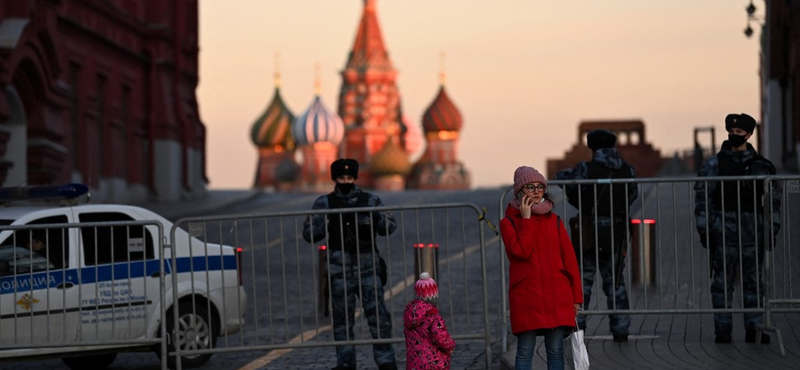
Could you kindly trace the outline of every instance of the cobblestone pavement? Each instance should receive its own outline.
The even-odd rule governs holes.
[[[601,316],[595,316],[587,333],[587,342],[593,369],[706,369],[721,370],[774,368],[799,369],[800,317],[795,313],[776,315],[776,325],[782,329],[787,352],[785,356],[779,353],[775,333],[771,334],[774,342],[763,347],[744,343],[740,326],[736,327],[734,343],[729,345],[713,344],[713,321],[710,314],[680,315],[634,315],[631,330],[631,341],[622,344],[612,342],[607,331],[608,322]],[[179,204],[151,206],[173,220],[196,213],[225,215],[253,212],[276,212],[308,209],[316,194],[275,195],[247,191],[239,193],[231,192],[214,194],[206,204],[196,204],[183,207]],[[329,369],[335,366],[335,347],[317,347],[287,351],[247,351],[216,354],[201,370],[222,369],[246,370],[267,369]],[[387,205],[456,202],[466,201],[488,208],[487,218],[496,223],[498,188],[464,192],[413,192],[380,194]],[[494,234],[486,228],[489,267],[490,301],[492,352],[491,370],[501,369],[499,300],[494,298],[500,287],[497,261],[503,255],[497,251],[497,241],[490,242]],[[687,286],[673,283],[677,276],[687,276],[678,270],[689,265],[676,265],[660,270],[659,279],[665,282],[657,292],[671,296],[677,294],[684,299],[692,294],[701,295],[699,302],[704,302],[702,295],[708,291],[703,284]],[[459,341],[453,357],[453,369],[485,369],[483,341]],[[110,370],[160,370],[160,361],[151,353],[121,353]],[[67,369],[58,358],[28,362],[0,363],[0,370],[46,370]],[[359,369],[376,369],[372,356],[371,346],[357,346]],[[400,369],[405,367],[404,345],[397,342],[394,346]],[[537,342],[537,355],[533,368],[545,369],[542,346]],[[678,234],[662,219],[659,225],[662,236]],[[270,354],[274,357],[269,363],[244,368],[249,364]],[[404,298],[398,297],[392,303],[395,316],[405,303]],[[397,338],[403,331],[396,328],[393,334]],[[474,276],[470,276],[467,284],[475,284]],[[452,286],[454,290],[463,290],[465,286]],[[402,276],[395,275],[392,281],[398,281]],[[513,336],[509,335],[510,343],[513,347]],[[737,316],[735,324],[740,325],[741,321]]]

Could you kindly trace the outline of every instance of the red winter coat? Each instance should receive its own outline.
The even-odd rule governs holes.
[[[523,219],[518,208],[509,205],[506,210],[506,217],[499,223],[509,263],[509,297],[512,332],[516,334],[532,330],[554,328],[560,326],[575,327],[574,304],[583,303],[583,295],[579,270],[573,247],[562,221],[557,215],[551,212],[542,215],[532,214],[530,219]]]

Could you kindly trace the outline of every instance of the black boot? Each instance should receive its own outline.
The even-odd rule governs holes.
[[[754,329],[748,329],[746,330],[745,341],[748,343],[755,343],[756,341],[756,330]],[[761,339],[761,343],[764,344],[769,344],[771,340],[770,336],[762,332]]]
[[[717,333],[715,339],[715,343],[719,343],[728,344],[732,342],[731,332],[719,332],[721,333]]]

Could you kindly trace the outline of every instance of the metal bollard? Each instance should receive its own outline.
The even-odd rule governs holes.
[[[328,276],[326,259],[327,255],[327,246],[325,245],[318,246],[319,256],[318,262],[319,270],[319,285],[318,308],[320,313],[327,317],[330,311],[329,292]]]
[[[437,282],[438,260],[439,244],[431,244],[419,243],[414,245],[415,252],[414,256],[415,266],[415,279],[418,279],[421,272],[428,272],[433,279]]]
[[[631,251],[632,277],[634,284],[644,284],[652,286],[656,281],[656,239],[655,224],[657,222],[653,219],[631,219],[632,227],[632,246]]]

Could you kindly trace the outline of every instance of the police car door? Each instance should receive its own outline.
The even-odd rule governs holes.
[[[77,271],[75,267],[74,248],[75,230],[67,228],[53,228],[43,229],[34,228],[0,232],[0,345],[14,345],[60,343],[69,343],[75,341],[76,336],[79,301],[77,291]],[[54,209],[49,216],[44,217],[20,218],[16,224],[23,225],[50,224],[64,224],[70,220],[67,209]],[[44,244],[44,248],[34,251],[28,248],[33,237],[40,239]]]
[[[148,327],[153,321],[154,309],[159,301],[160,289],[159,261],[155,254],[153,233],[146,226],[138,225],[128,225],[135,219],[124,212],[108,211],[90,211],[77,209],[77,217],[80,224],[103,222],[117,222],[112,226],[93,226],[81,227],[80,235],[81,245],[81,261],[83,265],[81,299],[82,305],[80,332],[84,339],[107,340],[141,339],[145,336]]]

